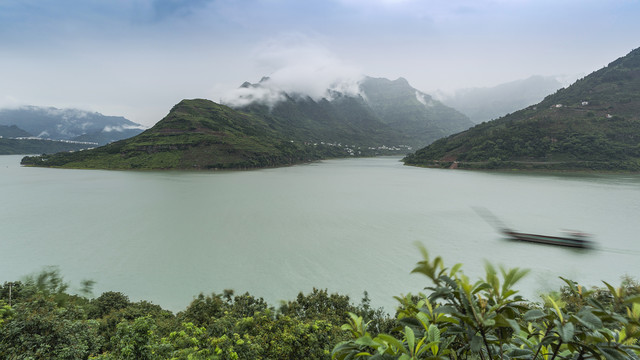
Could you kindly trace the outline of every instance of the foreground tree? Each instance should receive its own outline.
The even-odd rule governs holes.
[[[1,301],[0,320],[0,359],[86,359],[91,355],[97,353],[103,340],[98,334],[98,322],[94,320],[88,320],[83,309],[79,304],[78,299],[66,293],[67,286],[63,281],[56,270],[48,270],[35,277],[28,278],[22,285],[20,295],[13,303],[11,307],[5,306]]]
[[[640,334],[640,299],[637,295],[624,298],[617,297],[615,303],[626,305],[627,316],[621,316],[613,306],[606,306],[572,281],[566,280],[565,295],[579,299],[584,305],[574,309],[560,305],[558,300],[548,295],[544,304],[539,306],[524,301],[513,287],[527,272],[519,269],[506,270],[501,268],[499,272],[491,265],[486,265],[486,277],[473,283],[462,273],[460,263],[449,269],[445,268],[441,257],[430,259],[426,250],[421,248],[424,259],[418,263],[413,272],[425,275],[432,283],[429,295],[409,296],[397,299],[401,302],[396,318],[401,325],[395,334],[380,334],[374,337],[367,331],[367,325],[360,316],[352,314],[348,323],[342,327],[351,334],[351,339],[337,344],[332,353],[333,359],[343,360],[363,357],[377,359],[528,359],[533,360],[578,359],[605,359],[610,360],[639,359],[637,341]]]

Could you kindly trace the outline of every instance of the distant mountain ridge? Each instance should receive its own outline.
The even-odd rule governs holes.
[[[96,149],[70,154],[58,154],[42,157],[26,157],[22,162],[29,165],[118,169],[222,169],[279,166],[332,157],[363,156],[386,154],[407,154],[410,144],[427,144],[448,130],[441,124],[449,121],[446,115],[453,114],[454,130],[473,125],[465,116],[432,100],[409,86],[406,80],[371,85],[363,97],[332,90],[327,98],[316,100],[302,94],[291,94],[265,89],[262,84],[243,83],[245,105],[232,108],[203,99],[183,100],[172,109],[167,116],[150,129],[132,138],[116,142]],[[387,112],[378,114],[372,103],[378,94],[390,94],[394,91],[381,89],[390,83],[404,91],[389,97],[384,105]],[[405,114],[416,115],[412,117],[402,114],[402,108],[412,109]],[[253,101],[268,98],[278,101]],[[440,109],[441,113],[433,112],[431,108]]]
[[[24,106],[19,108],[9,109],[0,109],[0,125],[10,126],[14,125],[28,133],[33,137],[54,140],[66,140],[96,143],[100,145],[137,135],[142,132],[143,128],[140,124],[135,123],[120,116],[108,116],[95,112],[91,112],[75,109],[60,109],[52,107]]]
[[[406,79],[400,78],[392,81],[384,78],[378,78],[366,77],[359,85],[367,104],[378,117],[386,124],[409,137],[413,145],[418,147],[426,145],[442,137],[467,129],[473,125],[469,118],[457,110],[447,106],[428,95],[412,87]]]
[[[441,139],[405,158],[405,164],[422,166],[484,168],[567,169],[626,170],[640,171],[640,48],[610,63],[606,68],[598,70],[549,96],[539,103],[493,121],[481,124],[463,132]]]
[[[458,90],[452,95],[444,96],[440,99],[443,103],[454,108],[468,116],[472,122],[477,124],[499,118],[507,114],[537,103],[543,99],[548,95],[553,93],[562,87],[562,83],[555,77],[532,76],[526,79],[518,80],[486,88],[470,88]]]
[[[29,133],[22,129],[21,129],[15,125],[8,126],[4,125],[0,125],[0,137],[3,138],[23,138],[32,136],[33,135]]]

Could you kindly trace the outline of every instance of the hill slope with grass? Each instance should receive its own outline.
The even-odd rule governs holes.
[[[577,81],[572,85],[546,97],[542,102],[496,120],[480,124],[466,131],[441,139],[405,158],[404,163],[410,165],[441,167],[488,168],[555,169],[624,170],[640,171],[640,49],[635,49],[627,55],[614,61],[607,66]]]
[[[290,138],[275,130],[274,124],[258,116],[237,111],[208,100],[197,99],[182,101],[173,107],[167,116],[150,129],[132,138],[119,141],[97,148],[85,151],[24,158],[21,164],[28,165],[73,168],[128,169],[230,169],[278,166],[331,157],[349,156],[351,149],[333,144],[307,144]]]

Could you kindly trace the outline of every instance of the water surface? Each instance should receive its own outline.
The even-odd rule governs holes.
[[[228,288],[261,296],[275,306],[281,300],[293,299],[299,291],[308,292],[317,287],[350,295],[357,301],[367,289],[375,306],[394,307],[393,295],[419,291],[429,284],[423,276],[409,274],[420,257],[414,242],[423,243],[432,255],[441,255],[448,266],[462,261],[466,273],[474,279],[481,275],[485,259],[498,264],[528,268],[532,271],[521,287],[528,296],[560,286],[559,275],[590,285],[601,285],[600,279],[617,284],[623,274],[639,277],[640,241],[640,175],[577,175],[455,171],[406,167],[395,158],[345,159],[282,168],[231,172],[151,172],[49,169],[20,167],[20,156],[0,156],[0,282],[19,279],[48,265],[58,266],[73,288],[83,279],[96,280],[95,296],[106,290],[121,291],[134,300],[146,299],[176,312],[185,308],[197,293],[221,292]],[[576,229],[593,233],[600,249],[590,252],[578,252],[567,249],[505,241],[472,207],[486,207],[508,225],[522,231],[555,234],[562,229]]]

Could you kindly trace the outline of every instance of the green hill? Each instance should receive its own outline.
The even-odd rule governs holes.
[[[25,165],[48,166],[75,168],[132,169],[230,169],[278,166],[331,157],[348,156],[353,149],[330,144],[306,144],[296,139],[289,138],[275,130],[268,120],[254,115],[236,111],[228,107],[206,100],[184,100],[174,106],[168,115],[154,126],[137,136],[90,150],[33,157],[25,157],[21,163]]]
[[[276,102],[250,101],[232,108],[206,100],[185,100],[176,105],[167,116],[150,129],[134,137],[88,151],[23,158],[24,165],[116,169],[222,169],[253,168],[286,165],[333,157],[388,155],[404,155],[414,146],[423,146],[438,138],[469,127],[473,124],[462,114],[441,104],[413,88],[403,78],[395,81],[367,78],[361,84],[362,95],[348,95],[329,89],[325,98],[315,100],[303,94],[289,94],[279,91]],[[251,99],[252,92],[273,91],[267,87],[268,78],[264,78],[259,84],[244,83],[241,87]]]
[[[405,158],[405,164],[422,166],[476,168],[574,169],[611,170],[640,170],[640,49],[636,49],[605,67],[579,80],[568,88],[559,90],[554,94],[546,97],[542,102],[496,120],[480,124],[466,131],[441,139]]]
[[[310,143],[328,142],[332,143],[353,144],[360,146],[370,147],[382,145],[395,145],[408,143],[407,137],[397,130],[385,124],[369,109],[361,98],[351,97],[338,95],[330,101],[326,99],[316,101],[308,97],[294,97],[285,94],[285,99],[271,106],[257,102],[253,103],[238,110],[255,116],[268,122],[271,129],[287,137]]]
[[[277,131],[305,141],[327,141],[345,143],[353,143],[370,146],[403,144],[412,147],[422,147],[440,138],[469,128],[474,124],[463,114],[439,102],[410,86],[407,80],[401,78],[392,81],[387,79],[366,77],[358,83],[359,94],[347,94],[329,90],[326,98],[315,100],[305,95],[281,93],[282,99],[274,104],[265,104],[257,101],[237,109],[269,119]],[[257,84],[243,83],[242,88],[259,92],[269,89],[269,78],[265,77]]]

